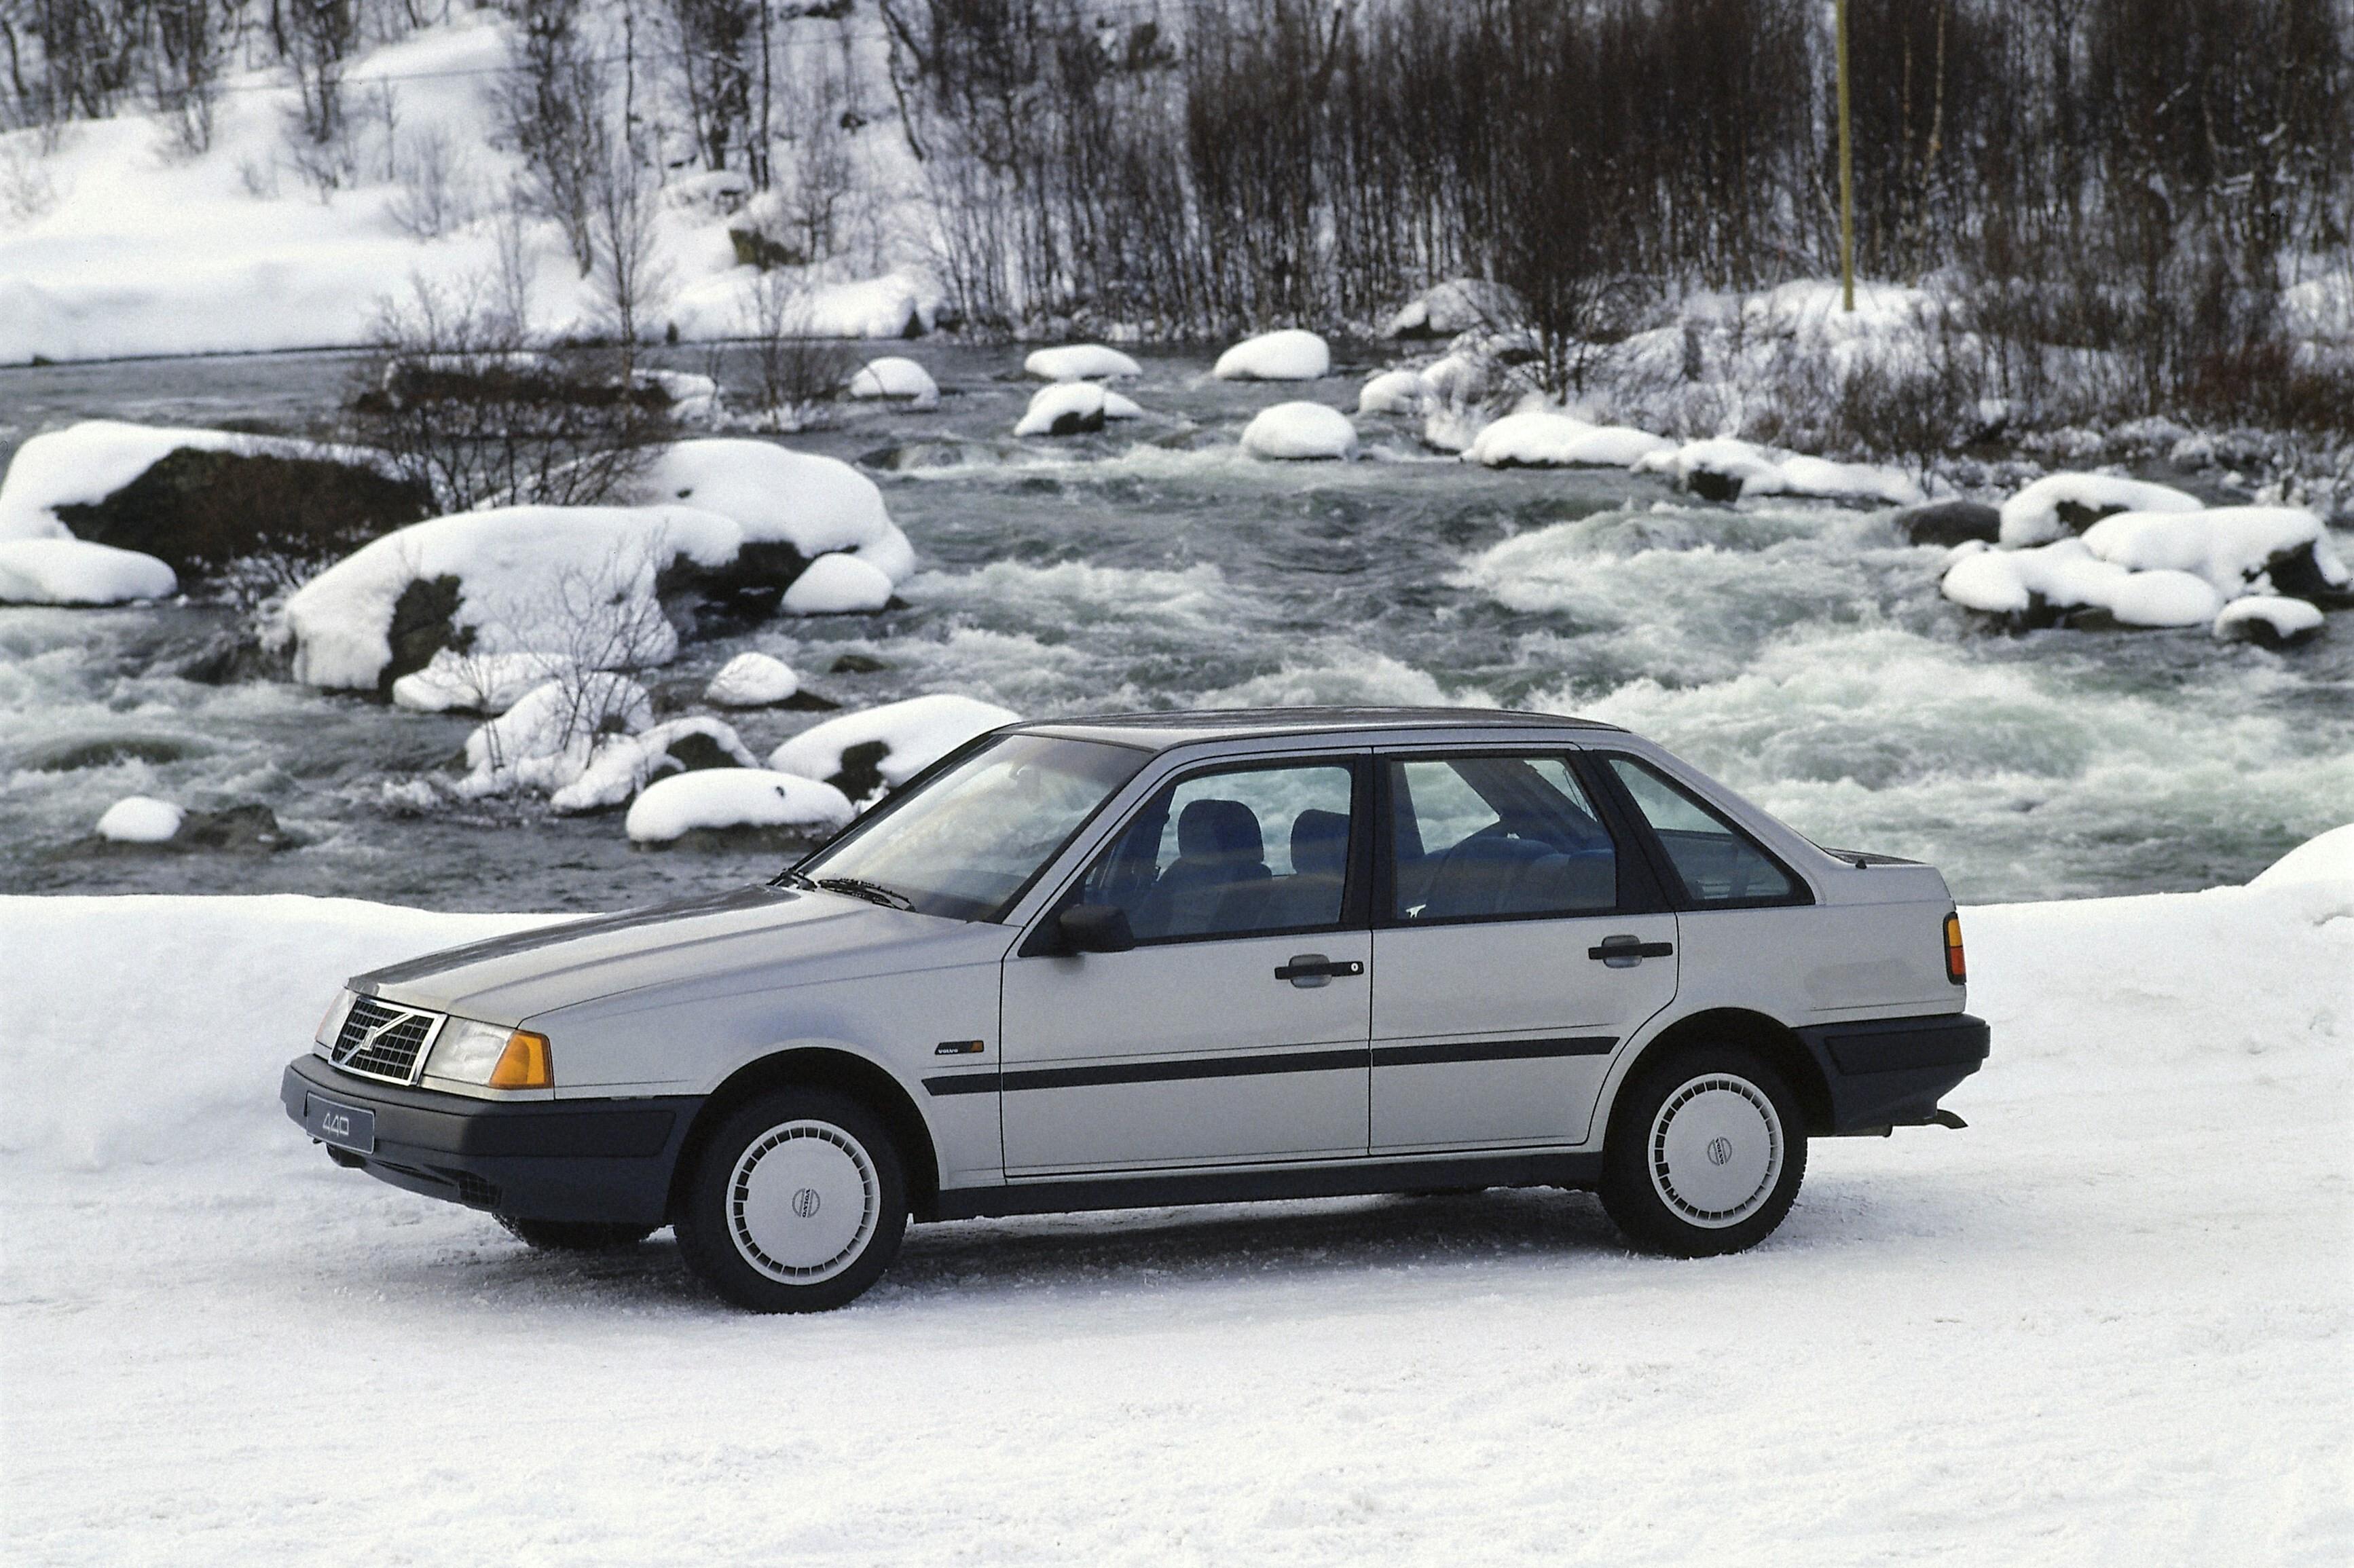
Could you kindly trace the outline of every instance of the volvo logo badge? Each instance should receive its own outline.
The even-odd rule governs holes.
[[[817,1213],[821,1205],[820,1196],[815,1190],[804,1187],[796,1191],[792,1197],[791,1205],[794,1213],[804,1220],[812,1217]]]
[[[1712,1164],[1721,1166],[1726,1164],[1732,1157],[1733,1149],[1729,1139],[1721,1136],[1711,1139],[1706,1148],[1707,1157]]]

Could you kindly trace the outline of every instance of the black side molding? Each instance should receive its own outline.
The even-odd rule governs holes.
[[[1434,1160],[1360,1160],[1324,1166],[1215,1171],[1146,1177],[1122,1176],[1009,1182],[1004,1185],[949,1190],[938,1194],[922,1220],[950,1220],[1010,1215],[1370,1194],[1486,1186],[1590,1188],[1601,1178],[1602,1155],[1579,1152],[1525,1154]]]

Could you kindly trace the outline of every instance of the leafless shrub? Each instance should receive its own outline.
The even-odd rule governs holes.
[[[478,209],[476,185],[464,155],[440,126],[430,126],[411,135],[398,165],[400,187],[385,210],[395,225],[414,238],[429,240],[441,238],[472,222]]]
[[[837,397],[859,365],[854,346],[838,340],[808,336],[806,305],[794,282],[782,273],[768,273],[757,280],[744,310],[761,409],[783,429],[801,429],[818,420],[821,410]]]

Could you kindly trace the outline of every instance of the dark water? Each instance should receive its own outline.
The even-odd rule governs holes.
[[[1113,707],[1324,702],[1490,702],[1589,714],[1658,736],[1821,841],[1931,858],[1969,901],[2192,888],[2243,879],[2307,836],[2354,817],[2354,619],[2340,615],[2319,643],[2284,655],[2215,644],[2204,631],[1989,637],[1935,593],[1940,551],[1903,546],[1883,515],[1809,503],[1713,508],[1617,472],[1488,472],[1422,451],[1405,426],[1361,420],[1368,455],[1352,464],[1266,464],[1240,456],[1235,438],[1257,408],[1299,396],[1352,408],[1364,363],[1307,387],[1213,383],[1204,356],[1152,354],[1131,393],[1151,417],[1094,438],[1015,443],[1008,433],[1031,393],[1016,350],[923,343],[900,350],[929,366],[948,394],[938,414],[864,408],[790,444],[852,459],[905,442],[965,438],[961,465],[875,476],[922,559],[900,612],[777,622],[752,636],[694,646],[648,683],[685,710],[720,662],[749,647],[783,656],[814,690],[853,707],[936,690],[973,694],[1033,715]],[[271,682],[207,687],[162,672],[226,620],[218,608],[101,610],[0,609],[0,887],[11,891],[302,891],[471,909],[605,908],[765,873],[775,853],[634,852],[615,815],[561,820],[524,800],[414,812],[393,786],[449,765],[472,725]],[[343,356],[292,355],[0,370],[0,452],[36,430],[90,417],[305,429],[348,383]],[[101,846],[90,831],[105,806],[128,794],[158,794],[196,808],[264,802],[302,843],[281,853],[161,853]],[[758,753],[820,715],[778,712],[731,717]],[[60,755],[111,745],[115,759],[60,768]],[[875,673],[830,673],[844,652],[882,662]]]

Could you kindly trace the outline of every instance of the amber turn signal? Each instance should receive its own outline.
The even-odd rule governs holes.
[[[1957,913],[1949,912],[1944,920],[1944,938],[1946,966],[1949,980],[1956,984],[1964,984],[1967,979],[1967,969],[1962,934]]]
[[[518,1030],[512,1033],[490,1077],[489,1087],[503,1089],[553,1088],[552,1057],[548,1039],[542,1034]]]

